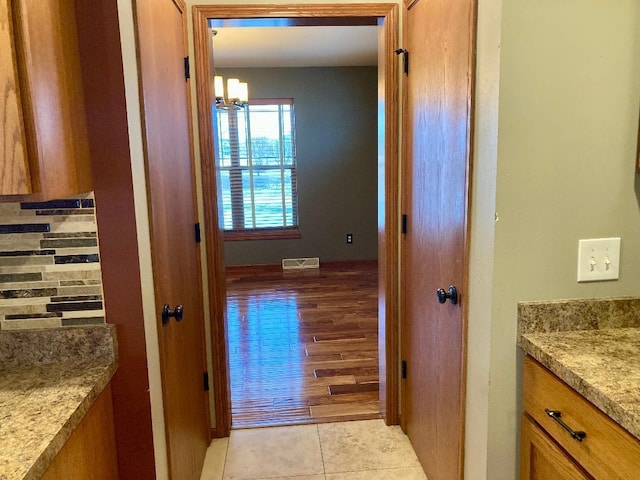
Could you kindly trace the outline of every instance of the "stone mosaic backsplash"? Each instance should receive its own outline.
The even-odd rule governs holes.
[[[0,203],[0,329],[5,330],[58,327],[97,324],[105,323],[96,218],[93,193],[78,197],[48,202]]]

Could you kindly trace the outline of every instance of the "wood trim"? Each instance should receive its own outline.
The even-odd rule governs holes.
[[[377,266],[380,262],[376,259],[369,260],[348,260],[326,261],[320,261],[320,268],[341,269],[339,268],[352,269],[363,268],[369,266]]]
[[[193,110],[193,101],[191,85],[191,79],[187,79],[185,83],[186,100],[188,109],[187,114],[187,121],[189,134],[189,138],[191,175],[191,183],[193,187],[192,196],[192,200],[196,217],[193,221],[199,221],[199,208],[197,194],[197,186],[196,163],[194,139]],[[212,374],[208,372],[206,331],[205,324],[206,321],[204,307],[204,288],[202,274],[202,248],[197,248],[198,281],[198,301],[200,306],[199,317],[201,335],[202,361],[202,372],[209,375],[210,379]],[[188,16],[186,0],[173,0],[182,15],[183,33],[183,42],[184,54],[188,59],[189,53]],[[207,392],[205,396],[206,410],[207,414],[205,420],[208,435],[207,442],[207,446],[211,441],[213,437],[213,427],[211,423],[211,413],[210,397]]]
[[[407,292],[404,286],[406,283],[406,256],[404,252],[406,251],[406,235],[402,234],[400,241],[400,268],[401,272],[400,283],[400,323],[404,322],[407,317]],[[409,146],[406,138],[403,138],[401,147],[402,165],[402,176],[401,181],[403,185],[408,185],[409,180],[407,162],[409,151]],[[400,381],[400,412],[406,412],[406,382]],[[403,214],[407,211],[409,201],[407,188],[402,188],[400,198],[400,208]],[[402,96],[401,101],[404,109],[408,101],[406,75],[402,74]],[[408,130],[409,123],[406,113],[402,116],[401,123],[401,130],[405,135]],[[400,357],[404,361],[404,353],[407,349],[406,340],[403,336],[400,336]],[[408,14],[407,1],[405,0],[405,4],[402,14],[402,26],[408,25]],[[403,431],[407,432],[407,417],[400,415],[399,422]],[[403,31],[402,45],[407,46],[407,32],[405,27]],[[407,230],[411,227],[407,224]]]
[[[385,121],[384,212],[378,226],[379,233],[380,279],[384,286],[383,302],[381,306],[380,337],[385,339],[380,358],[385,373],[384,388],[381,392],[381,410],[388,425],[398,423],[398,283],[399,273],[397,264],[399,227],[397,207],[399,190],[398,181],[398,93],[397,64],[394,52],[397,44],[398,26],[398,5],[393,3],[348,4],[250,5],[194,5],[193,10],[196,81],[203,191],[216,192],[216,184],[213,148],[212,123],[209,113],[212,100],[209,90],[208,76],[211,71],[207,18],[231,19],[238,18],[271,18],[382,17],[385,42],[385,97]],[[222,235],[217,216],[217,206],[214,202],[205,202],[205,232],[207,247],[209,288],[214,372],[213,385],[215,400],[216,425],[213,431],[214,435],[227,436],[230,429],[230,394],[228,382],[226,340],[223,246]]]
[[[394,3],[356,3],[350,4],[329,3],[325,4],[300,4],[230,5],[193,5],[194,22],[198,16],[205,19],[212,18],[224,19],[247,18],[287,18],[306,17],[310,18],[337,17],[387,17],[398,5]],[[318,24],[329,25],[324,20],[319,20]]]
[[[373,17],[287,17],[287,26],[373,26],[377,26],[377,18]],[[213,28],[230,27],[256,27],[255,19],[247,18],[243,18],[223,19],[219,18],[217,19],[211,19],[210,24]],[[265,25],[262,17],[260,20],[260,26],[265,27],[275,27],[282,26],[274,22],[269,25]]]
[[[282,264],[256,264],[252,265],[232,265],[224,267],[227,275],[247,274],[256,273],[283,273]],[[374,260],[356,260],[322,261],[320,263],[320,271],[324,268],[333,269],[352,269],[364,267],[378,266],[378,259]]]
[[[468,329],[469,309],[468,305],[470,243],[471,233],[472,190],[473,186],[474,142],[476,65],[477,9],[477,0],[472,0],[469,15],[469,54],[468,63],[469,67],[468,88],[468,102],[467,147],[468,157],[466,177],[466,197],[465,222],[466,228],[464,240],[465,246],[463,265],[462,315],[462,330],[461,370],[462,386],[459,393],[461,426],[462,430],[460,441],[459,462],[461,479],[464,475],[464,462],[466,423],[467,369]]]
[[[211,376],[214,401],[215,422],[211,431],[213,438],[229,437],[231,425],[231,405],[228,369],[225,284],[223,240],[223,231],[219,225],[217,211],[217,197],[213,196],[213,204],[204,201],[204,230],[206,242],[206,252],[212,351],[212,369]],[[196,76],[197,115],[198,119],[201,162],[202,188],[204,192],[217,192],[215,162],[213,154],[213,122],[209,112],[214,100],[209,89],[209,76],[212,71],[208,49],[209,41],[207,20],[208,15],[197,7],[193,7],[193,28]]]
[[[251,265],[231,265],[225,267],[225,273],[228,275],[237,274],[256,273],[271,273],[276,274],[282,272],[282,266],[279,264],[255,264]]]
[[[250,229],[242,230],[231,230],[223,232],[224,241],[270,240],[285,239],[298,239],[303,237],[299,232],[298,227],[292,228],[285,228]]]
[[[399,245],[399,172],[398,143],[399,139],[398,76],[398,60],[395,49],[398,44],[399,18],[399,8],[396,4],[385,16],[382,28],[382,40],[379,44],[379,57],[384,57],[384,71],[379,74],[385,76],[379,81],[384,81],[384,113],[385,117],[384,144],[384,159],[379,160],[380,169],[379,177],[384,178],[384,219],[378,211],[379,278],[379,337],[380,398],[381,414],[388,425],[399,424],[399,299],[398,295],[399,275],[398,253]]]

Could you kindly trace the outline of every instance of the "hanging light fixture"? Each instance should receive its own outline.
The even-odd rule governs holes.
[[[228,78],[226,86],[226,91],[225,93],[224,77],[215,74],[215,58],[213,67],[214,73],[214,92],[216,104],[216,107],[222,109],[240,109],[245,107],[248,103],[248,86],[246,82],[240,82],[240,80],[236,78]],[[212,46],[213,44],[213,38],[218,34],[217,30],[212,30]]]

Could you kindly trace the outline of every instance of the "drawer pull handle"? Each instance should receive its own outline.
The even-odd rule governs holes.
[[[560,411],[556,410],[551,410],[545,407],[545,411],[548,416],[552,418],[564,428],[571,436],[571,437],[580,442],[586,437],[586,432],[582,431],[575,431],[568,426],[561,418],[562,415]]]

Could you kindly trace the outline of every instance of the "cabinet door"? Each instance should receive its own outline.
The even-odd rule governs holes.
[[[33,191],[39,195],[35,199],[55,199],[90,191],[92,186],[85,108],[76,24],[75,7],[73,0],[17,0],[11,3],[15,6],[13,14],[15,30],[15,43],[21,91],[21,98],[26,131],[27,147]]]
[[[529,416],[525,414],[522,420],[520,480],[569,480],[588,479],[593,478],[588,475],[558,446],[531,420]]]
[[[0,195],[28,194],[32,192],[29,173],[23,120],[13,33],[13,17],[9,0],[0,0],[0,49],[3,53],[0,57],[0,87],[2,91],[0,95]]]
[[[78,426],[51,464],[41,480],[115,480],[119,478],[117,467],[116,451],[111,394],[111,388],[109,384],[98,397]]]

